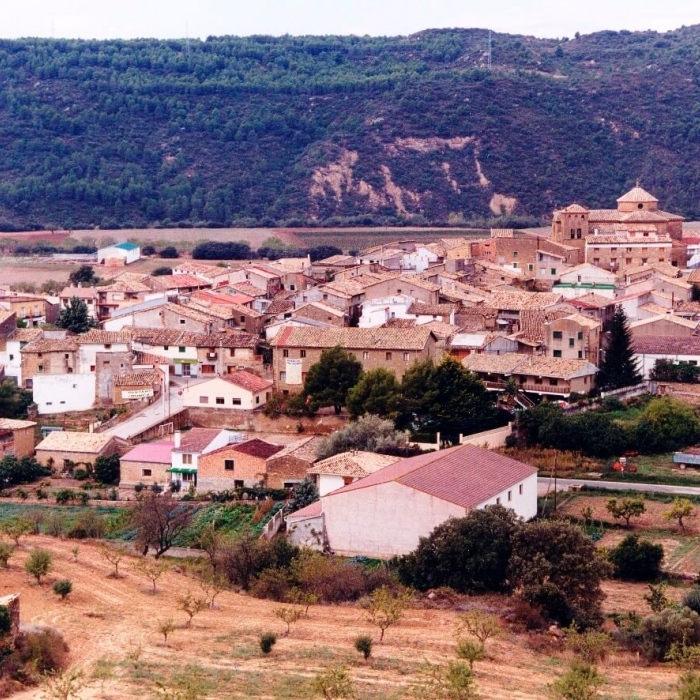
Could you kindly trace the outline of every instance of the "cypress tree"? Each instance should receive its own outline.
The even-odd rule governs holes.
[[[633,354],[631,333],[627,321],[626,315],[622,307],[617,305],[610,330],[610,337],[603,360],[600,364],[599,370],[598,385],[601,390],[609,390],[637,384],[642,381],[642,376],[639,372],[637,362],[634,358]]]

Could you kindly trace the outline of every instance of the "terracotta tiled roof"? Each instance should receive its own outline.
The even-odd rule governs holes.
[[[662,223],[667,221],[667,218],[653,211],[642,210],[639,210],[623,215],[622,220],[627,223],[657,222]]]
[[[182,433],[181,438],[181,446],[178,448],[173,447],[173,452],[200,453],[222,432],[218,429],[198,428],[195,427],[188,431]]]
[[[311,436],[288,444],[280,451],[268,459],[277,459],[288,456],[292,456],[304,461],[311,463],[316,462],[316,449],[319,443],[323,439],[319,436]]]
[[[589,211],[588,209],[576,203],[574,203],[560,210],[561,212],[570,213],[585,213]]]
[[[313,263],[313,265],[333,266],[352,267],[357,265],[357,257],[346,255],[335,255]]]
[[[130,344],[132,337],[132,330],[127,328],[119,331],[107,331],[96,329],[92,329],[82,334],[78,335],[75,339],[78,344]]]
[[[338,454],[318,462],[308,470],[308,474],[347,476],[361,478],[401,460],[397,457],[362,451],[351,451]]]
[[[75,338],[70,338],[56,339],[42,338],[35,341],[22,348],[21,352],[26,353],[63,352],[74,352],[78,350],[78,344]]]
[[[505,375],[513,374],[526,358],[524,355],[513,353],[506,353],[501,355],[483,354],[471,354],[462,360],[462,365],[471,371],[478,373],[489,373]]]
[[[134,340],[153,347],[158,346],[212,347],[245,348],[255,348],[260,340],[251,334],[240,331],[224,330],[214,332],[210,334],[166,329],[145,329],[134,329]]]
[[[632,330],[662,321],[669,322],[685,328],[695,330],[699,323],[668,313],[665,311],[658,315],[648,318],[631,322],[629,324],[629,328]]]
[[[160,371],[157,370],[153,371],[143,371],[120,373],[114,375],[114,386],[152,386],[160,382],[161,376]]]
[[[13,430],[17,430],[31,427],[35,427],[38,423],[31,421],[21,420],[6,418],[0,418],[0,428],[5,429]]]
[[[221,379],[253,393],[257,393],[263,391],[272,387],[274,383],[270,380],[264,379],[244,370],[240,370],[230,374],[221,375]]]
[[[69,298],[76,297],[80,299],[93,299],[98,297],[97,290],[95,287],[78,287],[68,286],[61,291],[59,295],[60,298]]]
[[[636,186],[616,200],[620,203],[628,203],[630,202],[635,203],[658,202],[658,199],[639,186]]]
[[[105,433],[90,433],[66,431],[55,431],[48,434],[36,447],[37,451],[62,452],[79,452],[98,454],[115,439],[112,435]]]
[[[595,374],[598,369],[586,360],[557,358],[509,353],[501,355],[484,354],[480,355],[470,355],[462,360],[462,364],[471,371],[484,374],[500,374],[504,375],[517,374],[566,379]]]
[[[538,472],[535,468],[497,453],[469,445],[464,445],[434,453],[430,453],[399,461],[351,484],[326,495],[324,499],[337,497],[352,491],[368,488],[393,481],[408,487],[465,508],[474,508]]]
[[[667,336],[646,336],[642,337],[634,337],[632,341],[636,354],[666,355],[670,356],[681,355],[700,355],[700,336],[683,337]]]
[[[270,343],[274,347],[329,348],[339,345],[349,350],[376,349],[399,350],[423,350],[431,335],[431,330],[418,326],[412,329],[380,328],[319,328],[287,327],[282,329]]]
[[[176,264],[174,270],[174,274],[185,274],[202,275],[208,277],[216,277],[227,274],[227,269],[211,265],[204,264],[193,261],[184,261]]]
[[[689,275],[685,278],[690,284],[696,283],[700,283],[700,268],[691,271]]]
[[[557,303],[562,299],[562,295],[558,293],[546,292],[542,293],[532,292],[525,292],[497,291],[483,303],[485,305],[498,310],[517,311],[532,309],[542,309]]]
[[[449,316],[456,308],[456,304],[437,304],[435,305],[418,302],[413,302],[408,310],[408,314],[439,316]]]
[[[435,320],[420,325],[420,327],[428,329],[436,335],[437,339],[444,340],[450,337],[458,330],[458,326]]]
[[[31,342],[43,336],[43,330],[39,328],[25,328],[23,329],[16,329],[8,339],[8,340],[20,342]]]
[[[150,287],[140,282],[132,281],[117,280],[111,284],[99,287],[97,290],[99,294],[106,292],[120,292],[143,293],[147,293],[151,291]]]
[[[265,311],[265,315],[269,316],[273,316],[293,311],[295,307],[294,302],[286,300],[273,300],[269,305]]]
[[[281,445],[276,445],[257,438],[243,442],[235,443],[228,446],[230,450],[265,460],[280,452],[283,448]],[[213,453],[220,452],[218,450]]]
[[[230,288],[240,293],[253,298],[264,297],[268,293],[264,290],[255,286],[250,281],[244,281],[246,282],[231,283]]]
[[[154,287],[167,290],[193,288],[203,288],[211,284],[199,277],[187,273],[185,274],[178,274],[157,276],[152,278],[152,283]]]
[[[584,308],[603,308],[616,304],[615,300],[604,297],[594,293],[590,293],[567,301],[571,304],[571,305]]]
[[[311,302],[299,307],[291,314],[293,316],[302,310],[308,307],[312,307],[324,312],[335,316],[339,318],[345,317],[345,312],[340,308],[327,302]]]
[[[176,315],[182,316],[198,322],[207,323],[212,322],[212,316],[203,308],[197,309],[177,304],[169,303],[164,306],[164,311],[168,311]]]

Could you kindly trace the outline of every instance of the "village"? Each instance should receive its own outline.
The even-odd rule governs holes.
[[[169,598],[192,618],[192,580],[208,581],[239,619],[252,616],[239,641],[245,648],[247,691],[199,679],[199,691],[185,696],[182,668],[159,697],[300,697],[305,680],[267,695],[252,682],[254,649],[273,616],[287,623],[280,640],[302,654],[300,638],[292,639],[289,628],[314,609],[306,643],[325,636],[322,605],[347,600],[370,606],[391,592],[398,635],[402,614],[409,618],[388,663],[391,681],[382,680],[379,663],[349,674],[337,626],[354,626],[342,608],[332,610],[332,670],[312,664],[318,698],[349,697],[350,674],[369,697],[405,697],[416,689],[399,676],[422,673],[410,651],[410,635],[430,635],[431,625],[459,626],[457,610],[497,624],[499,656],[517,654],[525,635],[537,629],[544,649],[526,648],[527,664],[538,669],[521,693],[499,675],[496,654],[485,654],[484,639],[471,660],[464,688],[478,687],[490,698],[540,698],[549,682],[535,660],[540,650],[567,658],[569,640],[601,625],[618,646],[616,665],[589,680],[612,698],[668,697],[679,676],[657,665],[669,659],[655,649],[644,669],[636,665],[645,646],[620,641],[624,615],[643,613],[648,589],[640,583],[622,584],[618,579],[656,583],[661,575],[661,558],[651,577],[595,574],[592,589],[605,591],[599,598],[569,599],[566,615],[542,594],[525,597],[533,582],[525,575],[517,585],[512,562],[508,582],[459,585],[430,571],[442,570],[435,561],[420,569],[421,547],[480,511],[518,537],[519,528],[574,528],[590,555],[601,536],[606,550],[617,551],[634,520],[666,558],[664,574],[676,578],[657,614],[686,600],[700,565],[692,520],[700,489],[696,406],[700,403],[700,240],[682,216],[663,211],[657,199],[638,184],[608,209],[588,209],[577,202],[553,212],[550,230],[491,229],[489,233],[422,242],[418,234],[364,250],[313,260],[311,256],[229,261],[168,260],[168,275],[129,270],[145,257],[137,243],[121,242],[73,258],[71,268],[111,272],[108,281],[69,284],[55,295],[0,289],[0,379],[5,390],[0,425],[0,530],[8,541],[0,583],[0,603],[11,612],[13,641],[28,609],[38,622],[50,593],[26,582],[19,561],[29,570],[35,540],[77,581],[111,574],[103,537],[123,538],[109,590],[120,606],[134,594],[120,577],[118,564],[154,550],[174,562],[159,569]],[[298,555],[301,569],[317,558],[379,567],[378,584],[337,599],[319,588],[310,594],[291,561]],[[157,675],[169,648],[161,617],[162,646],[150,639],[144,609],[135,607],[113,630],[101,619],[98,633],[118,635],[104,650],[113,661],[128,643],[149,646],[149,673]],[[106,680],[113,693],[81,695],[86,685],[75,676],[74,695],[45,697],[139,697],[140,662],[132,660]],[[425,697],[478,697],[448,694],[451,644],[438,637],[428,643],[435,649]],[[158,550],[143,513],[159,504],[183,526]],[[266,549],[266,564],[242,577],[225,553],[248,542]],[[86,516],[71,513],[78,505],[99,514],[81,544],[92,573],[82,573],[68,533]],[[503,615],[491,598],[451,604],[448,586],[463,594],[520,592],[522,607]],[[62,612],[56,619],[70,632],[65,641],[82,649],[82,672],[101,659]],[[227,546],[220,541],[232,512],[244,514],[244,523]],[[212,633],[192,628],[202,646],[226,633],[222,612]],[[625,377],[614,372],[620,337],[629,343]],[[199,554],[210,558],[211,579],[185,562]],[[102,604],[67,591],[88,617]],[[419,597],[410,612],[392,572]],[[27,479],[1,467],[13,459],[31,472]],[[268,563],[282,547],[294,548],[285,565]],[[586,660],[595,673],[613,647]],[[291,605],[283,615],[264,598]],[[132,530],[119,509],[136,515]],[[205,615],[212,617],[217,605],[212,596]],[[648,587],[665,596],[666,583]],[[183,635],[177,653],[189,654]],[[463,561],[452,553],[449,567]]]

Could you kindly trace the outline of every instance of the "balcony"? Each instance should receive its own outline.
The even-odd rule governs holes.
[[[571,393],[571,389],[569,383],[563,383],[555,386],[543,383],[539,384],[529,383],[520,384],[521,391],[546,395],[567,396]]]
[[[487,389],[493,391],[503,391],[506,387],[506,383],[502,381],[483,381]]]

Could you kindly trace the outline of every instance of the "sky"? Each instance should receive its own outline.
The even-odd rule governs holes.
[[[532,35],[544,38],[572,37],[577,32],[585,34],[605,29],[654,30],[665,31],[700,22],[700,0],[694,0],[545,0],[347,0],[0,0],[0,38],[39,37],[104,39],[149,37],[166,38],[205,38],[210,35],[290,34],[295,35],[312,34],[405,35],[429,28],[461,27],[466,28],[487,28],[502,32]]]

